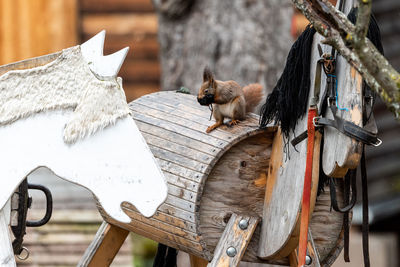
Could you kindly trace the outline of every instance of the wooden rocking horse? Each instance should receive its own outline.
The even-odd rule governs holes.
[[[354,129],[362,129],[364,101],[362,77],[339,56],[336,59],[336,79],[333,87],[328,75],[323,74],[322,63],[318,47],[321,36],[308,31],[308,41],[294,46],[293,50],[305,48],[303,56],[308,57],[310,64],[300,67],[308,72],[303,84],[307,90],[302,92],[300,100],[305,104],[291,124],[279,119],[281,129],[261,119],[263,127],[259,127],[259,117],[250,113],[246,120],[233,127],[223,126],[208,134],[204,130],[210,125],[208,108],[199,106],[195,96],[172,92],[161,92],[144,96],[130,103],[128,112],[122,104],[119,121],[133,122],[126,115],[131,114],[158,164],[139,166],[141,180],[128,181],[129,174],[118,172],[124,182],[136,185],[109,189],[105,187],[94,191],[98,198],[98,208],[105,221],[78,266],[106,266],[110,264],[130,230],[131,231],[190,254],[192,266],[235,266],[241,261],[297,266],[305,264],[306,252],[309,260],[308,265],[329,266],[334,262],[343,247],[344,230],[350,221],[344,221],[342,212],[331,211],[330,188],[324,188],[317,197],[318,180],[321,172],[320,163],[321,158],[323,173],[333,177],[343,177],[347,170],[357,166],[361,156],[362,145],[359,140],[344,134],[334,128],[325,127],[323,134],[324,143],[322,147],[322,134],[316,130],[314,141],[311,137],[312,129],[304,134],[307,128],[324,123],[324,119],[314,119],[318,113],[308,118],[308,107],[322,106],[325,98],[319,89],[330,88],[336,95],[329,105],[336,104],[337,110],[326,108],[321,117],[334,120],[338,117],[349,122]],[[54,113],[56,124],[52,130],[59,132],[60,148],[71,167],[68,172],[62,166],[49,159],[44,163],[53,163],[56,173],[65,177],[82,177],[85,186],[97,188],[97,179],[107,179],[111,172],[107,170],[106,178],[103,173],[79,173],[75,168],[94,164],[88,157],[95,157],[96,162],[103,151],[115,148],[134,152],[134,147],[127,149],[127,143],[136,145],[138,132],[120,122],[94,134],[86,139],[80,139],[93,131],[75,133],[73,125],[68,127],[70,120],[63,117],[64,112],[74,119],[73,110]],[[108,139],[109,144],[97,143],[96,154],[84,154],[77,160],[71,160],[73,152],[83,152],[90,147],[90,141],[116,127],[123,127],[117,132],[123,137],[123,141]],[[136,166],[142,163],[141,155],[134,158],[113,160],[108,153],[100,160],[105,164],[118,165],[119,161]],[[305,213],[302,204],[306,165],[309,173],[309,214]],[[69,52],[50,56],[38,65],[67,58],[69,53],[80,53],[76,47]],[[101,81],[97,86],[109,85],[110,91],[121,87],[120,83]],[[340,189],[336,196],[336,202],[341,206],[348,203]],[[300,140],[293,145],[288,142],[307,135],[313,148]],[[95,100],[93,106],[104,110],[112,118],[115,114]],[[84,65],[87,75],[91,75],[86,67],[98,61],[87,60]],[[165,199],[163,177],[166,177],[168,191]],[[300,237],[306,244],[296,252]],[[323,54],[332,54],[329,47],[322,47]],[[16,184],[6,186],[10,192],[16,188]],[[351,5],[349,1],[345,6],[345,11],[349,12]],[[44,134],[32,126],[29,130],[38,131],[35,135]],[[313,157],[307,160],[307,154],[313,150]],[[135,187],[139,184],[148,182],[153,184]],[[31,69],[36,73],[40,72],[40,67]],[[22,179],[27,173],[20,173],[18,179]],[[297,107],[289,107],[285,112],[289,112]],[[15,136],[21,136],[20,131],[14,131]],[[308,226],[300,222],[301,215]],[[80,111],[78,104],[71,109]],[[95,49],[93,55],[103,54]],[[147,150],[142,141],[140,149]],[[9,120],[18,123],[22,118]],[[123,156],[130,157],[135,153],[127,153]],[[92,69],[92,73],[99,73],[99,69]],[[343,188],[340,178],[336,183]],[[8,222],[3,215],[3,226]],[[82,145],[82,151],[73,147]],[[132,166],[123,166],[130,170],[134,171]],[[83,99],[89,93],[82,93]],[[152,186],[158,187],[152,193]],[[158,165],[164,174],[159,173]],[[82,110],[83,114],[92,115]]]

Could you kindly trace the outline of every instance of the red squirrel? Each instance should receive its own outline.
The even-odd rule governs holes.
[[[255,107],[259,104],[263,97],[263,92],[261,84],[250,84],[242,88],[238,83],[232,80],[228,81],[223,81],[215,80],[212,72],[206,67],[203,73],[203,82],[199,90],[197,99],[200,105],[205,105],[207,106],[212,104],[213,110],[212,114],[216,121],[216,123],[206,129],[207,134],[223,124],[225,118],[231,118],[227,125],[232,126],[238,124],[240,120],[244,120],[247,112],[252,112]]]

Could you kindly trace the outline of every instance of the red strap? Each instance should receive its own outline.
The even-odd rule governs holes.
[[[315,107],[310,107],[308,112],[308,116],[307,129],[308,134],[307,151],[306,166],[304,182],[303,195],[301,213],[300,235],[299,240],[298,265],[299,267],[305,265],[306,253],[307,249],[308,231],[310,208],[310,201],[311,189],[313,157],[314,147],[315,127],[313,123],[313,119],[317,116],[317,111]]]

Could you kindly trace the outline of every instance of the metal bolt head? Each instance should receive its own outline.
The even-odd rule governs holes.
[[[310,265],[312,262],[312,258],[308,255],[306,255],[305,263],[306,265]]]
[[[228,247],[226,251],[226,253],[229,257],[233,257],[236,256],[237,252],[235,248],[231,246],[232,247]]]
[[[243,230],[246,230],[248,227],[248,220],[244,219],[243,219],[239,221],[239,228]]]

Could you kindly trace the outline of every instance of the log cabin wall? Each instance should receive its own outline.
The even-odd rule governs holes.
[[[151,0],[80,0],[80,14],[81,18],[80,23],[81,41],[83,42],[103,29],[107,30],[104,50],[104,54],[109,54],[115,52],[124,47],[129,46],[130,50],[119,74],[123,79],[123,84],[128,102],[142,95],[154,92],[159,90],[160,76],[160,69],[158,57],[157,24],[157,18],[152,5]]]
[[[78,40],[77,27],[78,23],[77,10],[78,4],[77,0],[59,0],[55,1],[41,0],[27,1],[29,0],[2,0],[0,3],[0,65],[55,52],[67,47],[76,45]]]

